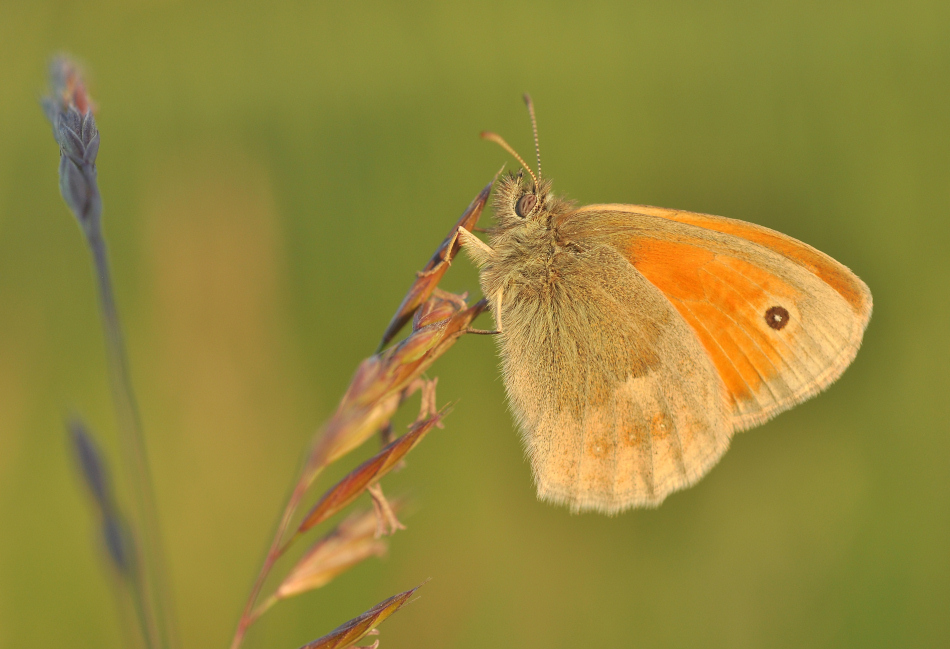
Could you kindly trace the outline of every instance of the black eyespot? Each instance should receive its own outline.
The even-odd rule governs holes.
[[[517,215],[523,218],[529,214],[535,206],[537,202],[537,197],[533,194],[526,194],[520,198],[516,204],[515,211]]]
[[[787,325],[790,316],[788,311],[784,307],[778,306],[773,306],[768,309],[765,314],[765,320],[768,326],[776,330],[781,330]]]

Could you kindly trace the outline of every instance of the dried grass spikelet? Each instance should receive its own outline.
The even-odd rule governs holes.
[[[440,423],[445,413],[438,413],[417,423],[405,434],[388,445],[379,453],[356,468],[325,493],[304,518],[297,530],[298,535],[307,531],[340,511],[395,467],[404,456],[421,441],[432,428]]]
[[[444,336],[446,323],[435,323],[414,332],[402,343],[382,354],[371,357],[361,363],[337,411],[329,422],[311,460],[312,469],[332,463],[359,446],[380,429],[391,418],[405,396],[399,393],[421,374],[420,368],[427,353],[434,349]]]
[[[463,227],[470,231],[474,229],[490,194],[493,180],[473,200],[421,271],[417,274],[417,278],[406,294],[384,333],[378,349],[385,347],[412,317],[414,313],[429,297],[447,270],[454,256],[460,249],[457,235],[459,227]]]
[[[367,509],[352,514],[342,521],[336,528],[313,544],[293,568],[277,589],[275,595],[276,599],[283,599],[324,586],[341,573],[370,557],[383,555],[387,549],[387,543],[376,536],[377,518],[375,510]],[[396,512],[400,507],[401,501],[394,501],[391,505]]]
[[[343,649],[353,646],[366,636],[374,634],[375,629],[380,623],[398,610],[408,602],[421,585],[393,596],[379,603],[359,616],[341,625],[326,635],[305,645],[299,649]],[[378,640],[372,646],[378,646]]]
[[[307,478],[312,479],[319,470],[359,446],[388,422],[400,404],[409,395],[400,393],[410,385],[467,331],[471,322],[488,307],[484,300],[468,308],[463,297],[433,289],[438,291],[417,310],[421,315],[416,321],[413,330],[407,338],[393,347],[362,362],[333,417],[328,422],[308,461]]]

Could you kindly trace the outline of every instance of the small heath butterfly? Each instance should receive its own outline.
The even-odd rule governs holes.
[[[457,236],[480,270],[480,284],[491,303],[507,390],[533,470],[539,497],[581,511],[618,512],[628,508],[658,506],[668,494],[694,484],[721,458],[735,432],[755,426],[820,392],[836,380],[855,357],[871,314],[872,298],[867,286],[845,266],[804,243],[761,226],[722,217],[643,205],[597,204],[580,207],[552,193],[550,180],[536,174],[498,134],[482,133],[517,158],[524,170],[502,177],[494,194],[495,223],[487,244],[463,228]],[[530,98],[525,96],[537,147],[537,127]]]

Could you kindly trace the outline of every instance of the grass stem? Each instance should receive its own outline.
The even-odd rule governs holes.
[[[106,341],[110,381],[120,432],[120,445],[130,482],[136,510],[139,514],[140,534],[140,551],[136,553],[141,569],[136,571],[145,639],[149,647],[171,648],[177,646],[175,628],[168,601],[165,561],[154,491],[142,427],[131,379],[123,335],[114,295],[106,245],[99,227],[86,228],[86,239],[92,255],[98,290],[100,313]]]

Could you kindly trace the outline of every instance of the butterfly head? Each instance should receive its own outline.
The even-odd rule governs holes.
[[[517,173],[512,172],[503,177],[496,188],[494,203],[494,213],[500,229],[523,227],[529,224],[545,226],[549,224],[552,213],[561,209],[563,201],[558,200],[551,192],[551,181],[544,178],[541,174],[541,162],[536,119],[533,104],[530,96],[526,94],[524,98],[530,114],[537,158],[537,170],[536,174],[518,153],[500,136],[492,132],[482,132],[482,137],[498,144],[512,155],[522,166]]]
[[[506,174],[499,180],[495,190],[494,201],[494,214],[498,227],[502,229],[523,226],[528,224],[547,225],[552,206],[557,202],[551,192],[551,180],[525,174],[524,169]]]

